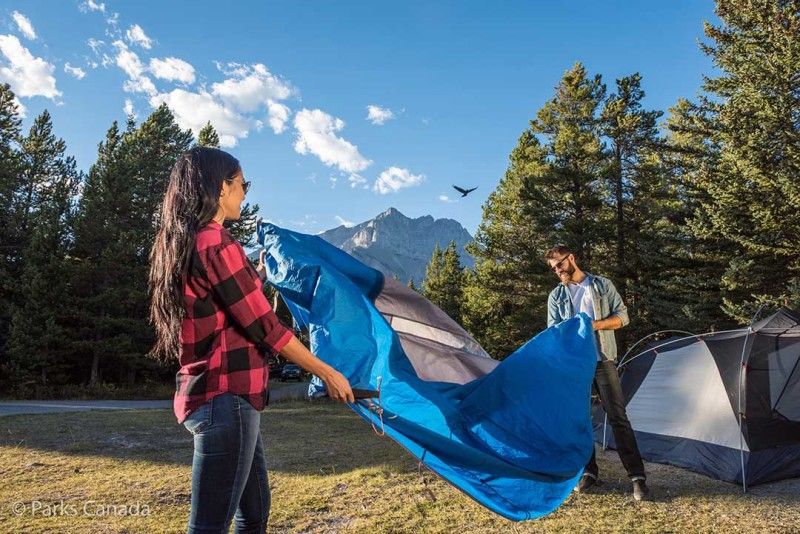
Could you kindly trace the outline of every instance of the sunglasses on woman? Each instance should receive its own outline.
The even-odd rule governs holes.
[[[244,192],[246,195],[250,187],[251,183],[250,181],[246,181],[242,180],[243,181],[238,181],[233,179],[229,179],[228,182],[231,182],[240,183]]]

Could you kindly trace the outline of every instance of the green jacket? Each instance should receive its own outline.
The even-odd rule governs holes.
[[[622,321],[623,327],[629,324],[629,319],[627,308],[615,287],[611,281],[601,276],[585,273],[591,283],[595,320],[601,320],[617,315]],[[575,315],[569,289],[563,284],[559,284],[550,294],[548,300],[548,314],[547,321],[548,327],[571,318]],[[616,361],[617,355],[617,349],[614,330],[601,330],[596,332],[599,347],[602,357],[609,360]]]

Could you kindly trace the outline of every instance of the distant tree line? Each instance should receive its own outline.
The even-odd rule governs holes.
[[[718,68],[718,75],[706,78],[696,99],[680,99],[666,114],[644,108],[643,78],[637,73],[616,80],[611,88],[579,63],[565,73],[550,100],[537,112],[511,152],[507,171],[484,205],[482,222],[468,251],[476,258],[475,269],[463,271],[461,287],[452,287],[453,273],[443,274],[441,252],[435,251],[421,291],[469,329],[494,357],[504,357],[544,327],[548,293],[558,282],[542,259],[554,243],[566,243],[576,251],[585,270],[611,277],[625,300],[632,316],[631,325],[617,334],[623,345],[662,329],[680,329],[699,333],[748,323],[759,308],[800,307],[800,1],[718,0],[716,9],[721,25],[704,24],[707,41],[700,46]]]
[[[180,130],[170,110],[163,104],[138,126],[130,117],[122,130],[115,121],[98,147],[97,159],[86,174],[77,171],[74,158],[67,155],[64,141],[54,136],[51,118],[47,110],[34,119],[28,134],[23,134],[14,95],[8,85],[0,85],[0,282],[0,385],[3,393],[18,396],[42,396],[70,383],[91,389],[104,382],[129,387],[149,381],[164,382],[174,374],[174,365],[163,365],[145,356],[153,342],[153,332],[147,320],[148,302],[147,285],[148,255],[154,238],[157,215],[172,165],[180,154],[196,142],[190,131]],[[242,219],[228,226],[243,244],[252,244],[258,206],[244,205]],[[219,138],[209,123],[200,133],[197,144],[216,146]]]
[[[454,243],[434,252],[420,291],[468,329],[494,357],[503,358],[544,327],[547,295],[557,282],[542,259],[546,249],[559,242],[573,246],[586,270],[611,277],[630,308],[631,325],[619,333],[623,345],[648,333],[667,328],[700,332],[748,323],[758,307],[800,306],[800,1],[717,0],[718,26],[706,24],[703,50],[713,61],[719,74],[706,78],[696,99],[680,99],[666,114],[644,107],[643,78],[635,72],[609,86],[579,63],[568,70],[512,148],[507,170],[484,205],[482,221],[468,251],[475,257],[475,269],[463,269]],[[164,104],[141,123],[112,124],[98,148],[96,160],[86,173],[79,171],[64,142],[54,135],[50,114],[45,110],[24,133],[11,87],[0,84],[0,395],[39,396],[70,384],[90,389],[106,383],[126,387],[171,380],[176,367],[146,358],[154,337],[147,319],[147,265],[160,203],[173,161],[195,143],[215,147],[220,140],[210,123],[197,136],[180,128]],[[257,206],[246,205],[242,220],[228,226],[243,244],[252,246]]]

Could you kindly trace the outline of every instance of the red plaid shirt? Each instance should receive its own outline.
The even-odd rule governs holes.
[[[217,395],[228,392],[245,396],[256,410],[262,410],[266,404],[268,383],[267,354],[279,352],[292,337],[292,332],[281,324],[263,293],[261,280],[248,261],[241,245],[217,222],[212,221],[199,230],[184,292],[186,315],[181,326],[181,339],[180,368],[176,376],[176,391],[174,399],[174,412],[181,424],[191,412]]]

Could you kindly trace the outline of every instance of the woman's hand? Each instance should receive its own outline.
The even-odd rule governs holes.
[[[299,365],[306,370],[316,375],[322,379],[326,386],[330,398],[339,401],[351,403],[355,401],[351,387],[348,381],[343,375],[311,353],[294,335],[281,351],[280,353],[288,360]]]
[[[264,260],[265,260],[266,250],[262,249],[260,252],[258,266],[257,264],[256,271],[257,273],[262,280],[266,279],[266,268]]]
[[[349,382],[343,375],[334,369],[332,367],[329,372],[324,376],[319,377],[324,381],[329,397],[337,401],[353,403],[355,399]]]

